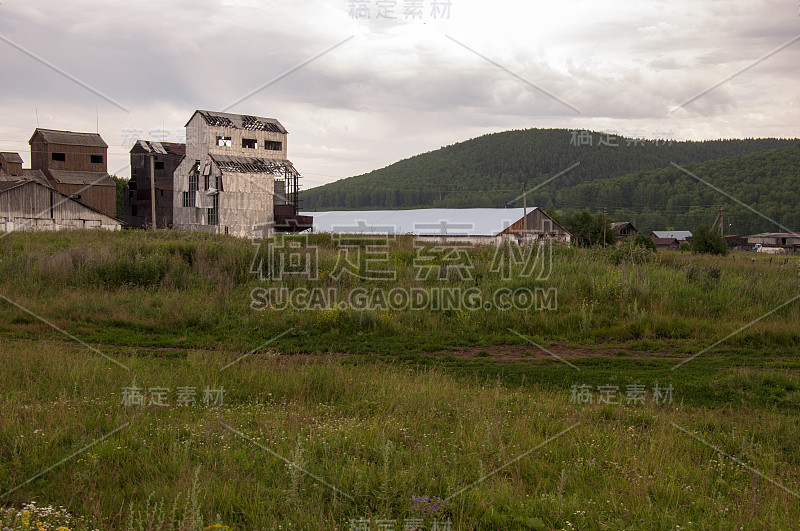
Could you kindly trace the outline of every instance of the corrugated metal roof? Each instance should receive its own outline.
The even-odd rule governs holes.
[[[692,236],[692,231],[653,231],[652,234],[657,238],[674,238],[680,241]]]
[[[48,171],[56,181],[62,184],[92,185],[97,186],[114,186],[116,185],[108,173],[98,172],[68,171],[69,170],[51,170]]]
[[[229,127],[246,130],[258,130],[269,131],[286,134],[286,130],[279,121],[273,118],[269,118],[249,115],[236,114],[203,110],[196,110],[192,117],[199,113],[210,126]]]
[[[9,163],[14,163],[21,164],[24,162],[18,152],[0,152],[4,159]]]
[[[470,208],[466,209],[425,209],[403,210],[357,211],[302,212],[302,215],[314,216],[314,231],[319,232],[346,233],[379,233],[425,235],[494,236],[501,232],[507,227],[523,217],[525,209],[519,208],[500,209],[486,208]],[[536,207],[529,207],[529,213]]]
[[[108,147],[99,134],[95,133],[86,133],[66,131],[53,130],[37,128],[29,141],[31,143],[37,134],[41,135],[45,142],[53,144],[73,145],[99,147],[107,148]]]

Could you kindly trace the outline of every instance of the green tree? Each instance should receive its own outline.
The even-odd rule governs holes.
[[[722,255],[727,255],[729,251],[725,238],[719,233],[715,232],[711,232],[707,226],[701,225],[694,230],[691,243],[692,253],[698,253]]]
[[[572,234],[580,247],[587,247],[603,243],[603,214],[593,215],[587,210],[564,217],[564,225]],[[606,245],[611,245],[615,243],[617,239],[616,234],[610,226],[611,220],[606,218],[605,239]]]
[[[657,251],[657,246],[650,237],[644,234],[638,233],[634,240],[634,246],[647,248],[653,251]]]
[[[128,180],[118,177],[115,175],[111,177],[114,181],[116,186],[116,216],[119,220],[123,220],[124,200],[125,189],[128,183]]]

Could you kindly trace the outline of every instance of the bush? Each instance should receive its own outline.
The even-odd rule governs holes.
[[[634,238],[633,244],[638,247],[643,247],[650,250],[655,251],[657,250],[657,246],[650,237],[644,234],[639,234]]]
[[[695,229],[692,238],[691,249],[693,253],[697,253],[721,255],[728,255],[729,249],[726,240],[721,234],[715,232],[711,232],[707,226],[701,225]]]

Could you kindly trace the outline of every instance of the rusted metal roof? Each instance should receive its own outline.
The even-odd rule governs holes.
[[[23,164],[23,161],[21,157],[18,153],[14,152],[0,152],[0,155],[9,163]]]
[[[72,171],[64,170],[52,170],[48,170],[52,176],[58,183],[63,184],[91,185],[98,186],[116,186],[113,180],[107,173],[101,172]]]
[[[98,147],[107,148],[108,146],[99,134],[95,133],[85,133],[66,131],[53,130],[37,128],[29,141],[31,144],[36,136],[40,135],[44,141],[51,144],[72,145]]]
[[[288,133],[277,119],[248,115],[236,114],[203,110],[196,110],[192,117],[199,113],[210,126],[217,127],[228,127],[238,129],[260,131],[269,131],[284,134]]]
[[[290,161],[283,159],[271,159],[220,155],[214,154],[209,156],[219,168],[222,172],[235,173],[266,173],[276,175],[282,175],[286,173],[299,176],[299,174]]]

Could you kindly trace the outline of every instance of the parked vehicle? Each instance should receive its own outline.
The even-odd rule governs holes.
[[[752,249],[759,253],[770,254],[786,254],[786,249],[779,247],[763,247],[762,244],[756,244]]]

